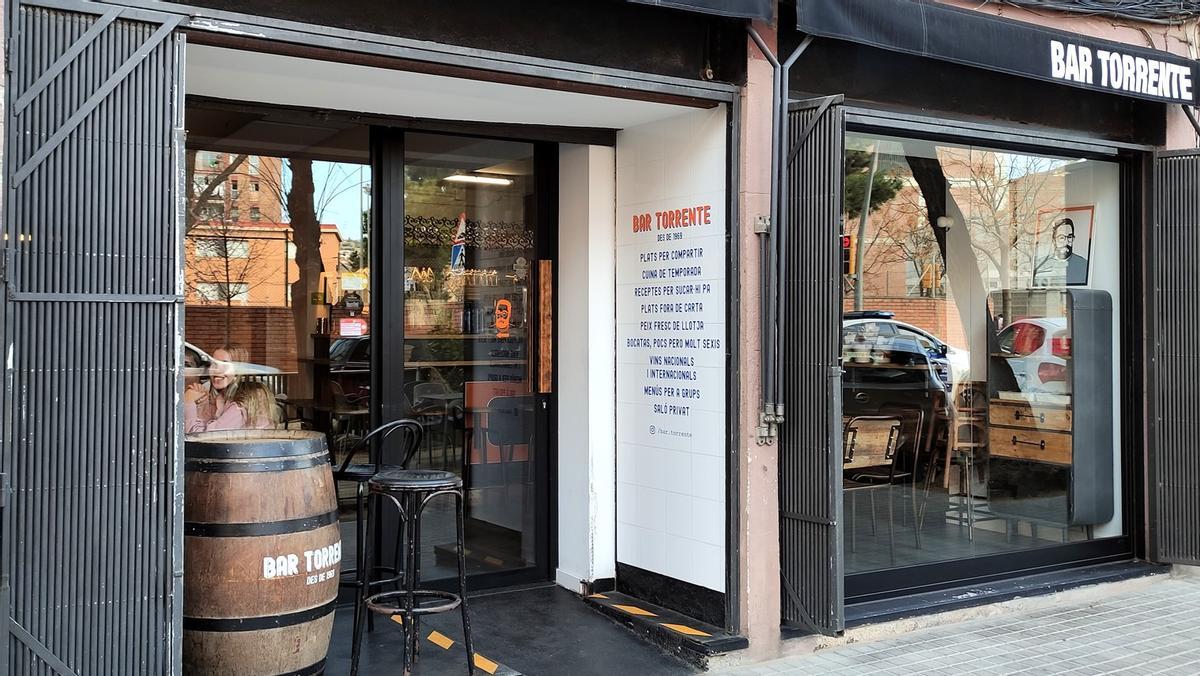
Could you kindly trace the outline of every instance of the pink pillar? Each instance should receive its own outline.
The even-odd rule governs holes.
[[[740,537],[738,550],[740,633],[749,639],[748,660],[759,660],[775,655],[779,651],[780,603],[778,501],[778,445],[758,445],[755,436],[761,404],[760,375],[760,318],[761,306],[759,257],[760,241],[754,230],[755,220],[770,215],[773,70],[747,35],[747,83],[742,92],[739,169],[740,239],[740,277],[736,281],[740,290],[740,435],[737,441],[740,466],[739,505]],[[776,30],[758,21],[754,25],[770,48],[776,49]]]

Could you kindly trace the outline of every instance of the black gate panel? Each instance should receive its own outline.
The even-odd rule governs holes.
[[[180,185],[182,178],[182,37],[175,35],[178,17],[89,3],[53,3],[80,8],[77,13],[26,2],[8,6],[9,67],[5,149],[5,210],[3,252],[3,438],[0,467],[6,485],[0,531],[0,673],[107,674],[178,673],[182,580],[180,387],[182,260]]]
[[[844,626],[842,571],[840,388],[841,280],[839,236],[842,210],[844,125],[840,96],[791,104],[787,120],[787,201],[782,206],[786,216],[781,268],[784,299],[780,316],[782,331],[782,397],[786,402],[786,420],[780,431],[779,472],[783,623],[823,633],[838,633]]]
[[[1200,189],[1200,153],[1158,156],[1155,171],[1155,216],[1152,265],[1154,290],[1152,319],[1154,386],[1150,421],[1153,441],[1150,456],[1151,553],[1158,561],[1200,565],[1200,419],[1196,414],[1196,382],[1200,372],[1194,329],[1200,322]]]

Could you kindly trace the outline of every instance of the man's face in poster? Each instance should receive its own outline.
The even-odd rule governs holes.
[[[1069,218],[1064,218],[1057,221],[1054,225],[1052,231],[1056,258],[1062,260],[1066,260],[1070,258],[1073,252],[1073,247],[1075,239],[1075,231],[1073,221]]]

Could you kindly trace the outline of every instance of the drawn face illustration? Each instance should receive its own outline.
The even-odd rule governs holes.
[[[1066,260],[1072,255],[1075,238],[1074,225],[1073,221],[1069,218],[1063,218],[1056,222],[1053,227],[1052,233],[1055,249],[1055,256],[1062,260]]]

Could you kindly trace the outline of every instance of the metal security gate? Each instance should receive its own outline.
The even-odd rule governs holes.
[[[87,3],[46,0],[56,9],[22,1],[7,7],[9,50],[4,186],[3,294],[3,439],[0,468],[7,486],[0,523],[0,672],[11,674],[157,674],[177,672],[182,563],[179,401],[177,366],[181,357],[181,287],[180,187],[182,160],[182,39],[174,31],[179,20],[160,14]]]
[[[781,560],[783,623],[823,633],[837,633],[844,628],[843,564],[841,531],[840,340],[842,283],[838,242],[842,210],[844,119],[840,96],[790,104],[786,123],[785,225],[781,270],[782,383],[787,418],[780,432],[780,471]]]
[[[1200,370],[1196,357],[1195,327],[1200,319],[1200,263],[1195,256],[1200,249],[1200,152],[1165,154],[1155,159],[1155,221],[1153,234],[1152,361],[1154,385],[1151,395],[1152,446],[1148,471],[1151,485],[1150,504],[1151,554],[1157,561],[1200,565],[1200,430],[1195,411],[1196,380]]]

